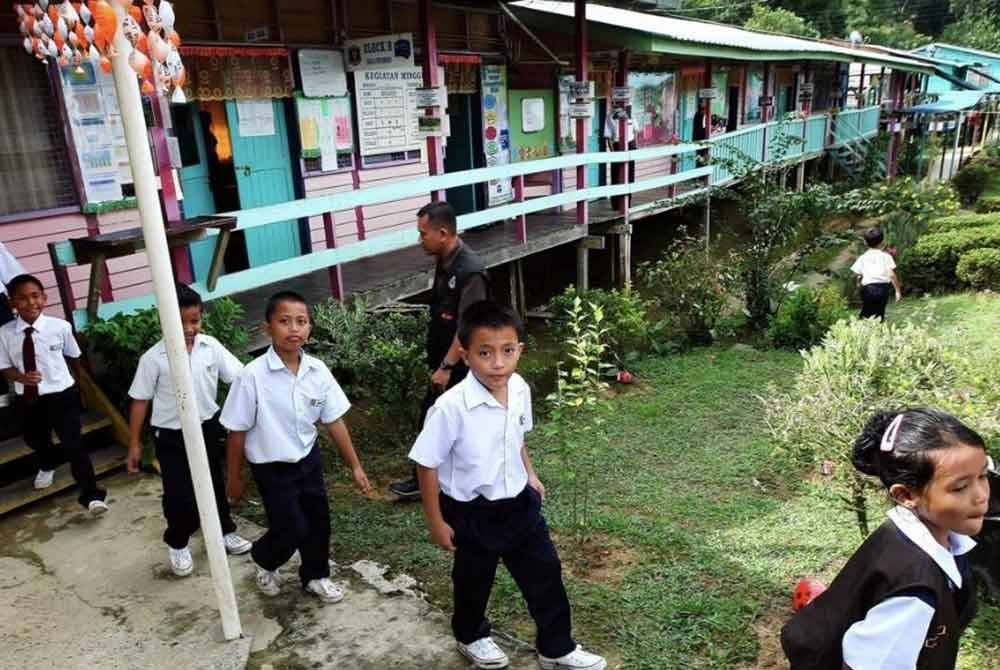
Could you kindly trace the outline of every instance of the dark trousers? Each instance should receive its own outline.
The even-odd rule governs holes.
[[[154,428],[155,453],[160,464],[163,487],[162,505],[167,527],[163,535],[164,543],[175,549],[181,549],[187,546],[190,538],[200,527],[200,521],[191,474],[181,430]],[[232,518],[226,495],[225,480],[223,476],[223,448],[220,442],[221,427],[215,417],[202,424],[211,478],[214,490],[216,507],[219,517],[223,534],[235,532],[236,526]]]
[[[485,616],[498,564],[502,560],[521,591],[537,627],[536,648],[541,655],[552,658],[563,656],[573,650],[576,645],[571,635],[571,612],[561,573],[561,563],[542,514],[540,496],[528,485],[516,498],[490,502],[481,498],[468,502],[459,502],[441,494],[442,512],[446,521],[454,529],[456,549],[452,574],[454,594],[453,634],[460,643],[467,644],[490,634],[490,625]]]
[[[90,458],[81,444],[80,401],[78,389],[75,385],[61,392],[41,395],[34,402],[28,403],[20,394],[16,399],[16,413],[20,417],[22,434],[27,445],[37,454],[40,470],[54,470],[62,462],[69,461],[72,475],[80,489],[79,503],[86,508],[92,501],[106,499],[106,491],[98,487],[94,470]],[[52,444],[51,434],[54,430],[61,442],[58,448]]]
[[[255,563],[266,570],[273,571],[286,563],[298,549],[302,561],[299,573],[303,586],[312,580],[329,577],[330,538],[331,534],[328,498],[323,476],[318,446],[314,446],[309,455],[297,463],[276,463],[250,464],[268,520],[269,527],[266,533],[253,544],[252,555]]]
[[[861,318],[872,318],[876,317],[884,321],[885,317],[886,307],[893,290],[892,284],[888,283],[876,283],[866,285],[861,287],[861,293],[862,307],[860,315]]]
[[[417,431],[421,430],[429,410],[441,394],[435,391],[434,387],[428,383],[427,391],[422,402]],[[460,362],[452,369],[449,381],[445,390],[448,390],[460,383],[467,375],[469,370],[464,362]]]

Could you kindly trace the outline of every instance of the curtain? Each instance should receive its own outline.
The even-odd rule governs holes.
[[[188,75],[184,91],[189,100],[233,100],[292,97],[294,82],[287,48],[224,47],[181,47],[181,52]]]

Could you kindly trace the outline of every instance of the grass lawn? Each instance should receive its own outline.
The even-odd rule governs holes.
[[[578,640],[610,656],[612,667],[636,669],[785,668],[776,634],[790,613],[790,593],[797,578],[811,574],[829,580],[860,542],[853,520],[815,477],[774,460],[756,396],[769,383],[788,384],[801,366],[798,354],[719,345],[669,357],[647,359],[634,367],[638,382],[610,400],[609,435],[593,434],[598,457],[586,482],[591,507],[589,531],[581,536],[572,529],[573,502],[567,473],[541,437],[529,440],[539,473],[549,490],[545,510],[562,554]],[[345,472],[331,476],[335,556],[341,563],[360,558],[373,558],[416,576],[437,605],[450,609],[450,558],[428,543],[420,506],[380,499],[366,502],[351,492]],[[901,303],[889,318],[921,318],[933,304],[938,332],[981,350],[995,346],[1000,330],[1000,297],[964,295]],[[963,642],[962,670],[1000,670],[1000,608],[986,605]],[[521,640],[532,641],[533,626],[512,582],[502,569],[491,604],[491,617],[499,629]],[[407,474],[403,455],[376,443],[359,430],[359,448],[374,483],[382,490],[396,477]]]

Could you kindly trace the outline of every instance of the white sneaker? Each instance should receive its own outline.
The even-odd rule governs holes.
[[[305,588],[306,591],[316,596],[325,603],[332,604],[342,601],[345,595],[342,589],[335,584],[328,578],[322,578],[309,581]]]
[[[232,555],[241,555],[248,552],[252,549],[253,543],[234,532],[223,535],[224,544],[228,553]]]
[[[606,666],[606,660],[602,657],[585,651],[578,645],[573,651],[559,658],[549,658],[539,655],[538,659],[539,665],[542,670],[605,670]]]
[[[88,505],[88,510],[91,515],[95,517],[99,517],[109,511],[109,507],[103,500],[92,500]]]
[[[268,571],[258,566],[256,579],[259,591],[266,596],[277,596],[280,592],[282,578],[278,570],[272,571]]]
[[[39,490],[45,489],[49,487],[53,484],[55,470],[39,470],[34,481],[34,489]]]
[[[189,548],[175,549],[168,546],[168,552],[170,565],[173,572],[176,576],[182,577],[190,575],[193,571],[193,560]]]
[[[489,637],[485,637],[466,645],[457,641],[457,648],[459,652],[473,663],[476,668],[484,670],[489,670],[506,668],[509,664],[509,659],[502,649]]]

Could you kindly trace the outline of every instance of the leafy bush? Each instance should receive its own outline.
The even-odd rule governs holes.
[[[851,314],[846,301],[837,287],[827,287],[819,290],[808,287],[798,287],[781,304],[769,327],[768,335],[773,343],[778,346],[799,349],[807,348],[819,343],[833,325],[840,320],[849,318]]]
[[[363,300],[350,301],[344,304],[331,300],[313,308],[313,326],[309,350],[326,363],[351,399],[366,402],[367,415],[382,425],[384,439],[398,446],[408,444],[415,435],[419,418],[420,400],[426,391],[429,380],[425,349],[428,320],[426,309],[395,305],[370,310]]]
[[[974,249],[989,248],[1000,248],[1000,225],[989,226],[929,234],[921,237],[913,248],[902,257],[900,264],[900,274],[908,285],[925,290],[955,288],[959,285],[956,268],[962,255]]]
[[[953,188],[948,183],[941,183],[925,188],[908,176],[893,181],[851,191],[844,195],[845,206],[854,211],[872,217],[881,217],[894,212],[904,213],[914,222],[925,225],[932,219],[956,213],[960,207],[959,199]]]
[[[984,213],[971,214],[969,213],[962,213],[939,218],[931,222],[927,229],[927,233],[936,233],[976,228],[993,225],[1000,225],[1000,215],[996,214]]]
[[[163,337],[157,308],[153,307],[130,314],[118,314],[107,320],[99,320],[88,325],[84,332],[90,351],[99,357],[98,381],[112,400],[124,410],[128,402],[127,391],[130,386],[141,355]],[[243,307],[227,297],[206,304],[203,318],[202,331],[213,336],[236,356],[245,360],[249,336],[243,324]]]
[[[1000,249],[990,248],[983,248],[970,251],[962,255],[956,268],[956,274],[959,280],[978,290],[991,289],[1000,289]]]
[[[1000,213],[1000,195],[982,195],[975,205],[976,212],[983,213]]]
[[[732,256],[721,259],[706,253],[704,240],[683,237],[672,243],[657,261],[639,264],[637,271],[639,285],[673,323],[669,325],[690,342],[706,342],[712,339],[712,333],[738,280],[738,267]]]
[[[963,205],[968,206],[973,204],[991,184],[997,176],[997,171],[980,161],[973,161],[958,171],[952,178],[952,184],[959,195]]]
[[[603,310],[603,326],[606,331],[607,346],[610,354],[620,361],[630,360],[649,349],[650,345],[650,327],[647,302],[636,292],[628,291],[594,289],[578,292],[572,284],[552,300],[551,309],[554,315],[553,334],[556,340],[562,342],[567,340],[572,334],[572,321],[573,307],[578,297],[584,304],[597,305]]]

